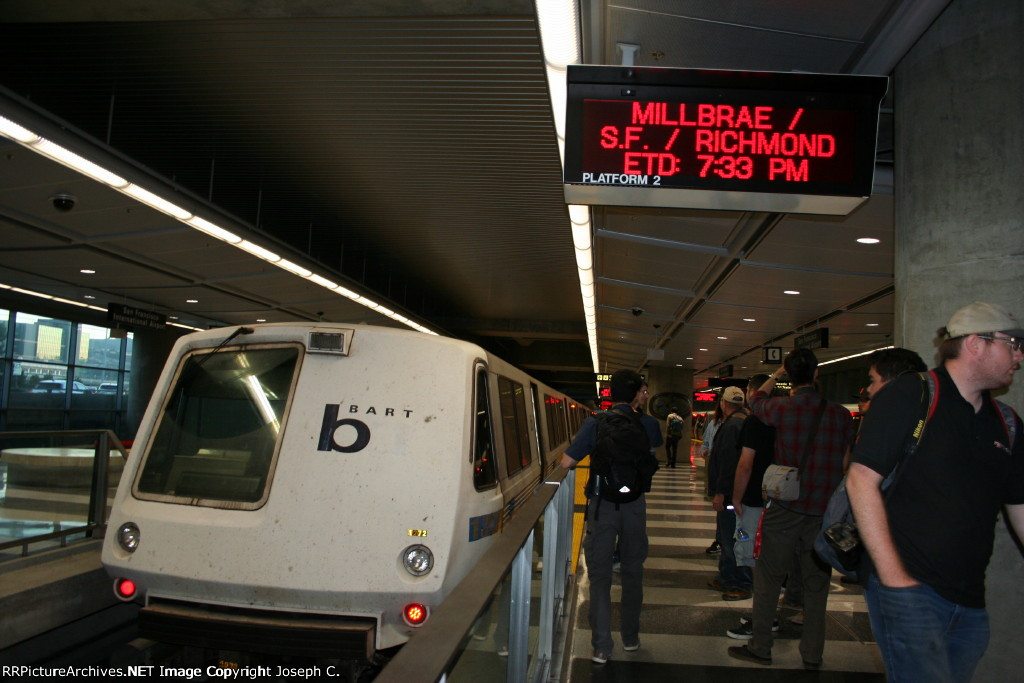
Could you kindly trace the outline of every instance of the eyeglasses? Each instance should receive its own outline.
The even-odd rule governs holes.
[[[977,334],[978,337],[989,341],[998,341],[1006,343],[1013,352],[1020,352],[1024,351],[1024,339],[1014,337],[1010,336],[1006,337],[997,337],[993,335]]]

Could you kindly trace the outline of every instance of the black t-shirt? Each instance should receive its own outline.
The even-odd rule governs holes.
[[[1012,453],[1007,444],[1007,434],[1000,412],[986,391],[978,413],[962,396],[944,368],[936,369],[939,399],[918,446],[898,478],[886,505],[893,540],[909,573],[948,600],[967,607],[984,608],[984,576],[993,549],[995,522],[1003,504],[1024,504],[1024,440],[1019,417]],[[870,411],[866,414],[852,460],[886,476],[903,455],[915,425],[924,412],[921,401],[922,381],[916,373],[898,378],[874,395]]]
[[[742,426],[748,415],[745,410],[739,410],[727,417],[715,435],[708,473],[712,496],[723,493],[728,503],[731,498],[735,473],[740,451],[740,437]]]
[[[741,447],[754,449],[755,453],[751,474],[742,502],[743,506],[762,507],[764,503],[762,492],[762,482],[765,471],[773,461],[776,432],[775,427],[767,425],[755,416],[751,415],[744,423],[740,437]]]

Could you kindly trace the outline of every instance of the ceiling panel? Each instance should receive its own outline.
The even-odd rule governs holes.
[[[427,3],[305,1],[301,3],[180,0],[174,3],[79,0],[55,12],[36,2],[11,0],[0,11],[0,28],[0,85],[148,177],[262,244],[454,335],[478,342],[526,367],[583,367],[559,387],[591,395],[585,324],[537,25],[529,0],[433,0]],[[747,363],[764,343],[791,347],[793,336],[820,321],[856,349],[892,337],[892,196],[877,195],[846,218],[632,207],[594,207],[594,257],[601,370],[680,364],[707,377],[723,362]],[[0,228],[0,283],[12,279],[71,297],[94,296],[187,316],[183,296],[200,299],[190,318],[199,326],[250,322],[261,314],[271,319],[380,320],[380,316],[202,235],[11,144],[0,143]],[[639,65],[847,73],[878,41],[896,9],[912,11],[918,0],[866,0],[860,3],[738,0],[600,0],[584,3],[583,47],[587,63],[620,64],[619,42],[636,43]],[[884,116],[878,158],[882,185],[891,177],[891,115]],[[58,190],[77,195],[75,211],[55,213],[49,198]],[[101,276],[90,280],[75,273],[84,260],[98,264]],[[882,240],[869,248],[853,241],[863,235]],[[647,360],[648,349],[664,349],[665,360]],[[61,244],[80,245],[71,250],[40,251]],[[799,298],[780,293],[786,286],[801,290]],[[832,348],[821,355],[839,357],[846,348]]]

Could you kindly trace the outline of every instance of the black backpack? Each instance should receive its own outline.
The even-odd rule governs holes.
[[[596,415],[596,440],[591,456],[591,475],[587,485],[587,497],[598,497],[611,503],[627,503],[635,500],[650,489],[651,481],[659,466],[656,458],[651,452],[650,442],[646,430],[635,413],[613,408]]]
[[[683,431],[684,421],[677,417],[670,417],[668,419],[668,431],[670,436],[682,436]]]

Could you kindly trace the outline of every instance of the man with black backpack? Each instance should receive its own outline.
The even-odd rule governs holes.
[[[611,590],[614,553],[619,546],[621,579],[620,630],[624,650],[631,651],[639,649],[639,619],[643,598],[643,564],[647,556],[646,505],[643,493],[648,491],[658,464],[652,449],[662,444],[660,430],[656,420],[642,420],[637,411],[647,396],[646,383],[641,375],[631,370],[619,370],[611,376],[611,397],[616,404],[609,410],[590,417],[583,424],[563,457],[562,466],[568,469],[590,454],[590,475],[586,488],[588,500],[586,533],[583,544],[590,586],[590,625],[592,633],[593,662],[603,664],[609,660],[613,646],[611,631]]]
[[[873,632],[880,649],[889,680],[969,681],[988,644],[989,630],[985,601],[985,572],[993,550],[996,519],[1005,505],[1008,520],[1019,537],[1024,538],[1024,448],[1021,419],[1007,406],[995,400],[989,391],[1009,386],[1023,358],[1024,328],[1009,312],[997,305],[975,302],[956,311],[940,333],[939,357],[943,364],[923,378],[916,374],[900,376],[875,395],[857,441],[847,479],[847,490],[861,539],[871,560],[861,571],[866,574],[865,595]],[[894,482],[882,493],[879,485],[897,466]]]
[[[679,409],[673,405],[670,412],[666,419],[666,431],[665,444],[668,468],[675,468],[678,454],[678,445],[683,435],[685,424],[685,420],[682,416],[678,414]]]

